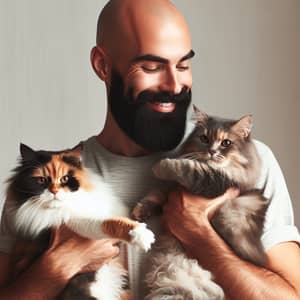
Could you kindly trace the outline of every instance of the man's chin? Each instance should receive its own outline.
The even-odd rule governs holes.
[[[175,131],[170,127],[166,128],[157,126],[147,130],[140,130],[142,129],[137,130],[135,135],[131,137],[137,144],[141,146],[145,149],[152,152],[161,152],[170,151],[174,149],[179,145],[182,140],[184,136],[185,130],[185,126]]]

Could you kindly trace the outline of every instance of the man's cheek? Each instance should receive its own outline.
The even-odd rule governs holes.
[[[128,85],[126,86],[132,87],[134,100],[135,99],[136,99],[140,93],[145,91],[146,90],[150,91],[155,92],[159,91],[159,82],[160,80],[158,75],[154,74],[145,74],[145,72],[141,71],[137,71],[132,77],[128,77]]]
[[[190,88],[192,87],[192,75],[191,68],[190,70],[183,72],[178,75],[178,79],[182,85],[187,87]]]

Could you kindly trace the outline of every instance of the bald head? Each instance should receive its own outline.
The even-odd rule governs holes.
[[[99,16],[97,32],[97,45],[106,49],[108,55],[114,60],[122,53],[122,56],[134,55],[142,51],[142,48],[165,39],[166,36],[172,36],[186,42],[190,48],[190,39],[188,27],[183,17],[172,3],[167,0],[111,0],[106,5]]]

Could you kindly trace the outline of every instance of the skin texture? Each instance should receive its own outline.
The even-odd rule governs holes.
[[[134,96],[146,89],[154,91],[166,91],[177,93],[185,86],[189,88],[192,86],[192,77],[189,59],[182,60],[191,50],[191,42],[188,28],[182,16],[170,2],[165,0],[113,0],[103,9],[97,36],[97,45],[91,50],[91,60],[92,66],[99,78],[105,83],[107,91],[109,93],[112,70],[117,70],[123,77],[126,89],[133,87]],[[181,240],[189,255],[195,258],[215,275],[216,279],[231,299],[300,299],[300,281],[297,275],[300,265],[300,253],[298,245],[294,243],[285,243],[277,245],[268,250],[269,263],[268,270],[259,268],[244,262],[235,256],[213,230],[208,221],[219,201],[224,201],[228,195],[213,201],[208,201],[179,190],[171,194],[165,209],[163,220],[171,233]],[[109,259],[117,255],[119,250],[114,240],[88,241],[64,229],[53,231],[53,239],[49,250],[12,284],[7,284],[9,271],[9,256],[0,254],[0,299],[21,299],[20,295],[26,299],[54,299],[70,278],[77,273],[95,269]],[[128,156],[140,156],[150,153],[129,139],[119,128],[108,109],[105,125],[97,140],[111,152]],[[145,60],[133,61],[137,57],[150,54],[163,58],[163,62]],[[201,244],[201,249],[195,246]],[[282,264],[282,257],[286,258]]]

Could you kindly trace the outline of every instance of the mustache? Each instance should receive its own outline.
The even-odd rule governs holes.
[[[144,91],[139,94],[132,104],[135,104],[142,105],[150,102],[155,103],[153,102],[168,103],[173,103],[177,104],[185,102],[191,97],[191,90],[186,87],[183,87],[180,93],[176,94],[167,92],[162,92]]]

